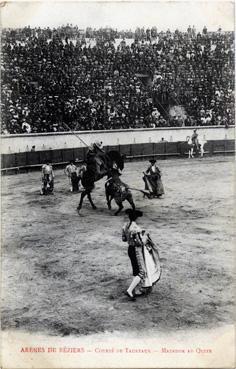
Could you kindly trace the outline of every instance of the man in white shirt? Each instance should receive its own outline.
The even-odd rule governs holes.
[[[74,160],[72,160],[71,159],[70,164],[67,165],[64,171],[67,176],[69,180],[70,190],[72,192],[78,191],[78,184],[79,180],[78,175],[78,169],[76,165],[75,164]]]
[[[31,133],[31,127],[25,120],[22,124],[22,130],[27,133]]]
[[[54,175],[53,168],[51,163],[48,159],[42,167],[42,183],[41,194],[44,195],[49,193],[53,193],[54,185]]]

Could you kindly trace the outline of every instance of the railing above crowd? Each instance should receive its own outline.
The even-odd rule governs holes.
[[[186,32],[174,31],[159,32],[155,26],[149,29],[138,28],[134,31],[119,31],[109,28],[94,29],[88,28],[84,30],[70,25],[64,27],[52,28],[41,28],[3,29],[2,34],[2,134],[34,133],[45,132],[61,132],[71,130],[97,130],[112,129],[174,127],[191,126],[228,126],[234,124],[234,32],[224,32],[220,29],[216,32],[210,32],[205,28],[200,33],[193,27],[189,27]]]

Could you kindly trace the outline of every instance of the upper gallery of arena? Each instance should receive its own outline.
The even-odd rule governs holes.
[[[2,78],[2,134],[30,133],[66,131],[67,129],[82,130],[121,129],[147,127],[218,125],[226,126],[234,124],[234,32],[225,32],[220,29],[215,32],[209,32],[205,26],[201,33],[189,26],[185,32],[175,31],[160,32],[154,27],[150,29],[139,28],[134,31],[119,31],[109,28],[81,30],[71,25],[55,28],[40,28],[2,29],[2,64],[1,68]]]

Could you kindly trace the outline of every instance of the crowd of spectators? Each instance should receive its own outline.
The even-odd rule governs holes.
[[[226,126],[234,124],[234,32],[224,32],[220,29],[216,32],[209,32],[206,28],[197,33],[194,27],[189,27],[186,32],[174,31],[158,32],[156,28],[146,29],[136,29],[135,32],[113,30],[109,28],[96,30],[88,28],[84,31],[70,25],[54,29],[27,28],[19,29],[4,29],[2,33],[2,134],[49,132],[72,130],[90,130],[150,127],[212,125],[222,125]]]

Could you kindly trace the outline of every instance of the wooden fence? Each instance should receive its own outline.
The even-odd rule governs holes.
[[[77,159],[80,161],[85,159],[87,148],[81,148],[61,149],[19,153],[7,154],[1,154],[1,168],[2,172],[6,172],[10,170],[32,169],[40,166],[47,160],[51,160],[54,165],[57,166],[63,165],[73,159]],[[117,150],[126,157],[126,160],[132,160],[147,159],[153,157],[160,159],[164,159],[170,157],[183,157],[188,154],[183,150],[183,146],[181,142],[165,142],[161,143],[130,144],[126,145],[107,146],[103,149],[107,150]],[[213,140],[207,142],[204,147],[206,155],[225,154],[231,154],[235,152],[235,140]]]

